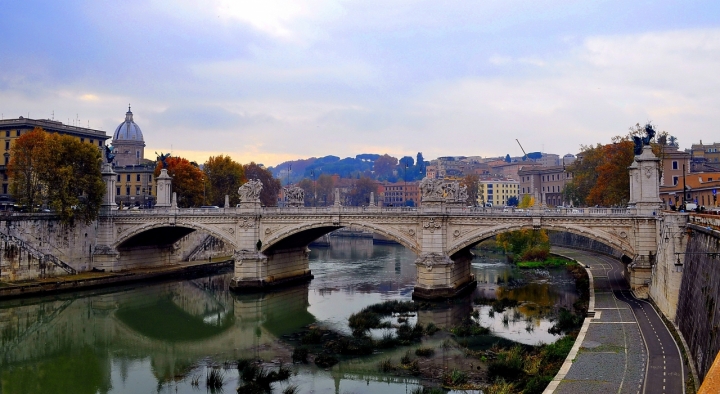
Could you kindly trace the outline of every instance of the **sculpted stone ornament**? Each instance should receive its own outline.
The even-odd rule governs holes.
[[[643,147],[650,145],[651,140],[653,139],[656,133],[652,125],[649,123],[644,126],[644,132],[646,133],[646,137],[633,136],[634,144],[634,153],[637,157],[637,155],[641,155],[643,151]]]
[[[256,179],[252,179],[239,187],[238,191],[240,202],[260,202],[259,199],[260,193],[262,189],[262,182]]]
[[[451,265],[455,263],[446,255],[438,253],[432,252],[423,254],[415,260],[415,264],[421,264],[425,266],[428,271],[432,270],[433,266],[440,265]]]
[[[457,198],[457,201],[462,202],[463,202],[467,201],[468,197],[468,195],[467,186],[463,186],[465,185],[459,187]]]
[[[284,190],[287,197],[287,204],[290,206],[296,207],[304,205],[304,190],[299,187],[294,186],[292,187],[286,187]]]

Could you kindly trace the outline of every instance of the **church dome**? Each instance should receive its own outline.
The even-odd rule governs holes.
[[[113,141],[131,141],[144,142],[143,136],[141,130],[137,124],[133,120],[133,114],[128,106],[128,112],[126,113],[126,117],[125,121],[118,126],[115,131],[113,137]]]

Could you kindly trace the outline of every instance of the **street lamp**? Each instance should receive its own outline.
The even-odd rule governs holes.
[[[404,181],[403,194],[403,206],[407,206],[406,200],[407,188],[407,181],[406,177],[407,173],[408,165],[407,161],[405,161],[404,174],[404,178],[403,176]]]
[[[311,175],[313,182],[313,207],[317,206],[316,205],[316,200],[317,196],[316,191],[315,176],[314,169],[311,170]]]

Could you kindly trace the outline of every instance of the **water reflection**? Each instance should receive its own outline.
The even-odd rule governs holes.
[[[189,383],[193,375],[205,376],[205,366],[249,357],[271,360],[288,357],[293,346],[283,337],[316,323],[348,334],[347,317],[367,305],[391,299],[410,299],[415,281],[414,254],[399,245],[372,245],[371,240],[332,238],[332,247],[312,249],[310,267],[315,277],[311,283],[259,294],[235,294],[228,291],[230,272],[205,278],[64,294],[56,296],[0,302],[0,393],[46,392],[81,393],[160,392],[197,392]],[[505,263],[502,256],[486,256],[473,262],[473,271],[480,283],[475,294],[417,314],[417,322],[426,325],[431,322],[440,327],[450,327],[460,324],[475,308],[481,310],[478,319],[499,336],[528,343],[551,342],[542,311],[558,304],[571,305],[575,298],[571,288],[533,281],[523,286],[506,286],[521,276]],[[297,367],[299,374],[292,379],[304,392],[405,392],[418,384],[418,380],[389,378],[378,374],[376,356],[342,363],[331,371],[321,371],[309,366]],[[472,298],[481,294],[490,297],[508,297],[522,302],[518,308],[491,316],[488,307],[473,307]],[[227,374],[225,390],[232,393],[238,385],[237,371],[229,369]],[[443,350],[441,361],[446,367],[461,359],[462,355]],[[440,349],[440,343],[430,344]],[[407,349],[397,349],[399,355]]]

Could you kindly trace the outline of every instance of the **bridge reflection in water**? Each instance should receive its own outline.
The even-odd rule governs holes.
[[[188,379],[181,381],[183,375],[198,373],[197,365],[250,357],[268,360],[288,357],[295,343],[286,341],[284,335],[314,323],[347,332],[347,317],[367,305],[389,299],[410,299],[415,279],[414,254],[398,245],[373,246],[370,240],[333,240],[332,248],[312,251],[310,258],[316,277],[311,283],[264,293],[239,295],[228,290],[232,277],[231,273],[184,281],[122,287],[103,291],[91,291],[40,298],[0,302],[0,392],[55,392],[78,393],[155,391],[177,383],[181,392],[191,390]],[[325,387],[332,393],[342,386],[346,390],[358,383],[381,381],[392,392],[403,392],[405,379],[388,385],[387,378],[377,373],[378,357],[400,357],[408,349],[400,348],[391,353],[342,363],[330,373],[305,366],[295,380],[295,384]],[[431,322],[442,327],[449,327],[460,323],[472,310],[471,296],[446,307],[420,312],[415,321],[425,325]],[[461,360],[450,350],[442,349],[438,359],[439,367],[445,367]],[[496,277],[503,268],[483,268],[474,269],[478,277]],[[496,284],[481,284],[479,291],[500,291]],[[430,346],[441,349],[440,340],[430,339]]]

